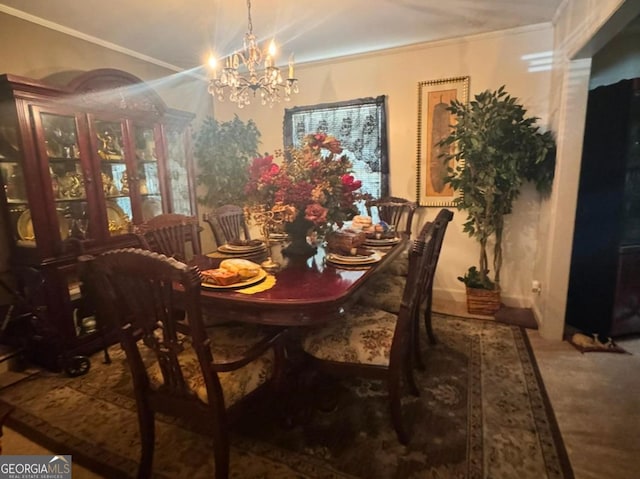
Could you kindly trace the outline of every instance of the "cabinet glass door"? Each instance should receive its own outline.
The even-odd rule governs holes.
[[[184,135],[183,131],[172,129],[167,129],[166,132],[168,181],[171,194],[172,212],[189,216],[193,214],[191,207],[188,165]]]
[[[121,122],[96,120],[94,126],[97,138],[97,154],[100,159],[100,174],[105,202],[109,235],[113,236],[128,233],[132,217],[131,182],[128,176],[126,152],[124,147],[122,126]]]
[[[48,169],[55,207],[60,236],[62,240],[72,237],[82,240],[90,238],[87,195],[80,157],[80,151],[77,140],[78,136],[75,117],[49,113],[41,113],[40,117],[44,134],[48,164]],[[27,223],[22,234],[31,234]]]
[[[134,125],[135,152],[138,189],[141,200],[142,221],[144,222],[163,213],[158,163],[158,152],[156,148],[155,132],[153,128],[138,125]]]
[[[13,234],[15,240],[35,244],[35,237],[32,226],[28,232],[24,226],[26,217],[30,217],[23,166],[21,160],[21,151],[18,140],[18,131],[16,125],[7,120],[0,120],[0,179],[6,198],[9,210],[9,217]],[[22,228],[17,228],[19,223]]]

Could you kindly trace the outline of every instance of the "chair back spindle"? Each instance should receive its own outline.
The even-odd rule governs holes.
[[[243,208],[236,205],[225,205],[212,212],[203,214],[203,220],[210,226],[214,236],[215,241],[218,246],[228,243],[234,240],[242,239],[247,240],[251,239]]]
[[[396,231],[409,237],[411,236],[413,216],[417,207],[416,203],[403,198],[391,196],[373,200],[370,200],[365,203],[368,215],[372,217],[377,213],[378,219],[394,227]],[[404,217],[404,223],[401,222]]]
[[[172,257],[180,261],[187,261],[193,256],[201,254],[200,228],[197,217],[171,213],[157,216],[135,227],[134,231],[137,235],[144,248]]]

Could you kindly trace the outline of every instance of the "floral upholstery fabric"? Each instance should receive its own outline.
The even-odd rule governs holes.
[[[222,387],[226,409],[231,406],[270,379],[273,373],[274,360],[274,353],[272,349],[268,349],[263,355],[241,368],[230,372],[219,372],[218,376]],[[259,327],[244,325],[231,324],[209,328],[209,336],[212,342],[211,348],[214,361],[220,362],[229,359],[237,358],[250,347],[261,339],[264,335]],[[179,359],[185,379],[190,389],[196,393],[199,399],[206,403],[208,399],[205,385],[196,353],[189,341],[184,341],[185,350],[179,354]],[[151,387],[157,389],[163,384],[163,378],[159,364],[155,361],[147,369],[150,380]]]
[[[375,277],[366,287],[360,298],[360,303],[367,306],[383,310],[391,313],[398,314],[406,282],[406,277],[383,273]]]
[[[397,316],[385,311],[356,304],[343,318],[309,330],[302,340],[302,347],[304,351],[317,359],[342,362],[386,366],[389,366],[389,356],[397,320]]]

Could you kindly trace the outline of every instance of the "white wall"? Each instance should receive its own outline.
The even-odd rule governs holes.
[[[546,24],[377,53],[344,58],[333,61],[298,66],[295,71],[300,83],[300,94],[289,104],[281,104],[272,108],[262,107],[258,101],[241,110],[227,102],[215,104],[216,119],[227,120],[238,114],[243,120],[254,119],[262,134],[262,150],[269,151],[282,147],[284,108],[383,95],[388,97],[388,127],[390,170],[390,193],[397,196],[415,199],[416,183],[417,86],[420,81],[470,75],[470,96],[487,89],[495,89],[504,84],[511,95],[519,97],[531,115],[541,117],[540,125],[544,127],[548,119],[548,100],[551,75],[549,71],[532,72],[523,56],[552,50],[553,33],[551,25]],[[512,215],[507,220],[505,243],[505,262],[502,272],[503,297],[507,304],[531,305],[530,289],[537,246],[537,228],[539,212],[539,197],[532,188],[526,188]],[[478,248],[476,243],[462,233],[463,212],[456,212],[454,222],[450,225],[442,252],[435,284],[435,296],[464,301],[464,286],[455,278],[477,263]],[[433,208],[420,208],[416,224],[433,218],[438,210]]]

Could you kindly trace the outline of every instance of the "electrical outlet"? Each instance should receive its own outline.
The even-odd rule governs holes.
[[[532,282],[531,291],[535,293],[540,294],[541,292],[541,285],[540,281],[536,280],[533,280]]]

